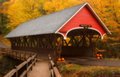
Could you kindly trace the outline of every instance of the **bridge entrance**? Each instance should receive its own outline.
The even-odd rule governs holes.
[[[67,37],[64,42],[62,46],[62,51],[61,55],[63,56],[67,56],[80,57],[94,57],[95,53],[95,45],[98,39],[100,39],[100,33],[97,31],[92,29],[90,25],[80,25],[84,28],[78,28],[72,29],[67,33]]]

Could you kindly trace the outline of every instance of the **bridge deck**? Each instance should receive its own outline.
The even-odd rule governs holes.
[[[50,77],[49,65],[48,61],[44,61],[40,62],[37,62],[33,68],[32,71],[31,70],[28,74],[28,77]]]

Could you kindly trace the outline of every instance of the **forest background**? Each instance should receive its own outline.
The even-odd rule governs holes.
[[[108,51],[107,56],[119,57],[120,59],[120,0],[0,0],[0,42],[2,42],[7,45],[10,45],[9,41],[4,38],[5,35],[12,30],[18,26],[22,23],[26,22],[27,21],[38,17],[41,16],[48,14],[65,9],[66,8],[70,7],[86,2],[88,2],[93,8],[103,21],[111,32],[113,34],[109,35],[105,36],[105,37],[102,41],[98,41],[98,47],[99,49],[103,49],[107,51]]]

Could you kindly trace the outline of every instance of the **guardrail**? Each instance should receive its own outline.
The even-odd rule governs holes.
[[[1,54],[7,56],[20,60],[25,61],[26,60],[31,56],[35,54],[36,53],[32,52],[28,51],[30,52],[26,51],[15,50],[7,49],[3,48],[2,50],[1,48]]]
[[[5,75],[4,77],[27,77],[27,75],[28,71],[32,70],[32,66],[35,65],[36,61],[36,54],[30,57],[25,61],[21,63],[21,64],[17,66]]]
[[[50,56],[49,55],[50,65],[51,63],[50,67],[51,77],[62,77],[58,69]]]

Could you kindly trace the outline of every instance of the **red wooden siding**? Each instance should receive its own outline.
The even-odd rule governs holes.
[[[85,6],[85,7],[80,10],[74,17],[61,28],[58,32],[64,34],[62,35],[66,36],[66,33],[70,30],[74,28],[80,27],[78,26],[81,24],[85,24],[92,25],[93,30],[94,29],[97,29],[101,35],[104,35],[106,32],[99,22],[97,20],[89,9]]]

